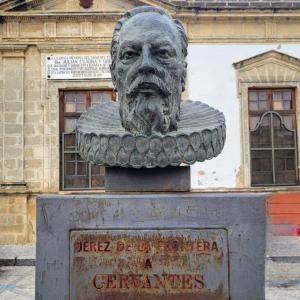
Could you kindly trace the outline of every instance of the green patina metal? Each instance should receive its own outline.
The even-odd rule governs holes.
[[[181,95],[185,88],[187,61],[187,36],[181,23],[173,18],[161,8],[142,6],[127,12],[117,24],[113,36],[111,51],[112,60],[111,67],[112,80],[120,98],[118,103],[106,103],[92,108],[82,115],[77,124],[77,138],[79,151],[82,157],[92,163],[102,165],[140,168],[141,167],[151,168],[155,167],[178,166],[183,163],[190,165],[198,161],[203,161],[216,156],[222,151],[225,141],[226,131],[224,114],[199,101],[181,101]]]

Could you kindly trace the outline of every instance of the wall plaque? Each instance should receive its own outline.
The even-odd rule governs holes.
[[[47,57],[46,63],[47,69],[47,79],[51,80],[76,79],[100,79],[111,78],[109,67],[111,60],[110,55],[52,55]]]
[[[177,230],[93,230],[71,231],[70,236],[70,300],[92,299],[97,300],[131,300],[135,299],[176,300],[229,300],[228,242],[227,231],[223,229],[179,229]]]

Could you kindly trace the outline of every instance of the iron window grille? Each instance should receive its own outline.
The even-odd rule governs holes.
[[[249,91],[250,141],[251,165],[251,182],[252,186],[269,186],[294,185],[298,185],[298,168],[297,145],[297,135],[296,130],[294,89],[255,89]]]

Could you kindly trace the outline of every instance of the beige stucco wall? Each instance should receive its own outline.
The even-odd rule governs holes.
[[[3,23],[0,23],[0,187],[0,244],[32,242],[35,240],[35,196],[40,193],[59,193],[59,162],[59,89],[87,89],[112,87],[111,80],[83,80],[79,81],[47,80],[45,74],[46,69],[45,64],[47,55],[56,54],[91,54],[108,53],[114,25],[123,11],[134,6],[131,2],[115,1],[94,1],[97,7],[86,11],[78,6],[78,1],[59,2],[54,8],[40,7],[28,12],[20,13],[0,12],[3,17]],[[188,32],[190,43],[235,43],[278,42],[285,43],[300,42],[300,31],[296,30],[300,25],[300,12],[271,13],[249,12],[205,12],[200,16],[192,12],[182,11],[176,13],[171,11],[174,15],[182,20]],[[59,13],[71,10],[78,13],[67,15]],[[49,14],[45,13],[44,9],[49,9]],[[94,10],[94,14],[86,14]],[[111,11],[105,14],[101,11]],[[241,181],[245,183],[245,177]]]

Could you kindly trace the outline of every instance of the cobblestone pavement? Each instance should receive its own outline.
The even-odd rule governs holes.
[[[267,261],[266,268],[266,300],[300,300],[300,263],[282,263]]]
[[[35,292],[35,267],[26,267],[19,266],[15,267],[0,267],[0,300],[33,300]]]

